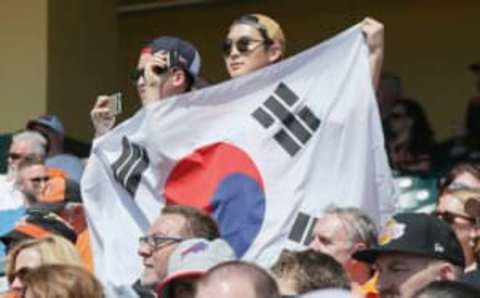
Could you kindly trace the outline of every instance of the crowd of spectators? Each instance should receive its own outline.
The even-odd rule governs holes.
[[[0,256],[3,260],[4,282],[1,286],[0,297],[46,298],[51,297],[168,297],[172,298],[237,297],[277,298],[284,297],[480,297],[480,146],[480,95],[472,98],[468,105],[464,133],[441,144],[437,143],[425,112],[418,101],[405,97],[401,80],[394,74],[381,74],[383,55],[383,24],[367,17],[361,24],[368,48],[372,84],[376,89],[385,136],[385,147],[394,173],[429,175],[437,170],[438,190],[434,212],[430,214],[398,211],[380,230],[364,211],[353,207],[332,207],[319,214],[311,232],[312,240],[308,248],[298,251],[284,250],[271,268],[263,268],[256,264],[238,260],[231,246],[224,240],[214,218],[205,212],[191,207],[176,205],[166,205],[138,243],[138,255],[142,258],[143,271],[136,281],[121,292],[97,281],[86,216],[83,207],[80,183],[85,160],[64,152],[64,128],[59,118],[53,115],[41,116],[28,122],[24,130],[15,134],[9,147],[7,174],[0,176]],[[155,38],[141,50],[135,76],[139,97],[144,106],[168,97],[204,87],[206,83],[200,79],[200,55],[192,44],[176,37]],[[227,70],[232,79],[281,61],[285,56],[286,38],[278,23],[265,15],[253,14],[240,17],[232,23],[223,45],[223,53]],[[95,139],[109,133],[115,125],[115,113],[112,109],[112,96],[100,95],[91,112]],[[470,68],[477,77],[480,93],[480,65],[474,64]]]

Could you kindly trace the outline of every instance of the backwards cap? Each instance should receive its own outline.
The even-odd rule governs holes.
[[[188,72],[192,77],[196,78],[199,74],[201,66],[201,59],[198,50],[189,42],[176,37],[167,36],[163,36],[153,40],[147,48],[150,48],[152,55],[161,50],[168,51],[172,51],[177,52],[178,56],[178,65]]]
[[[286,42],[284,33],[280,26],[276,21],[269,17],[265,15],[261,14],[249,14],[241,17],[234,22],[234,24],[246,24],[255,27],[266,41],[275,42],[275,41],[279,43],[281,47],[282,53],[285,54],[286,46]]]
[[[73,243],[76,243],[77,235],[73,229],[60,217],[53,213],[49,213],[33,211],[29,211],[25,219],[16,224],[13,230],[4,235],[1,236],[0,239],[7,247],[13,242],[19,241],[25,239],[30,239],[32,238],[37,239],[42,238],[50,234],[53,234],[61,236],[69,240]]]
[[[34,129],[35,125],[40,125],[52,130],[53,131],[58,134],[63,135],[64,135],[65,131],[64,127],[62,123],[59,118],[55,115],[44,115],[29,121],[26,126],[27,129]]]

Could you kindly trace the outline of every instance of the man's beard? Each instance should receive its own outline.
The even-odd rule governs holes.
[[[380,298],[397,298],[401,297],[400,293],[399,293],[398,289],[386,289],[384,290],[380,290],[379,293]]]

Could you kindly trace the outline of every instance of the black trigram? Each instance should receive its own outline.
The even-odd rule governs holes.
[[[308,141],[319,127],[321,122],[314,114],[309,107],[305,106],[299,108],[294,106],[300,99],[287,85],[282,82],[277,87],[272,95],[258,108],[251,115],[265,128],[269,128],[277,119],[284,125],[273,137],[278,143],[290,156],[294,156]],[[297,112],[292,112],[293,109]]]
[[[115,179],[120,184],[134,197],[143,173],[149,165],[149,158],[145,148],[142,147],[137,144],[130,142],[126,137],[122,137],[122,152],[119,158],[112,164],[111,168]]]
[[[296,218],[288,237],[289,240],[308,246],[313,239],[312,233],[318,218],[312,216],[302,212],[299,212]]]

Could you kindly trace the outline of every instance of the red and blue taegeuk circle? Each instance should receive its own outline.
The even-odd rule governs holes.
[[[260,173],[255,164],[248,154],[236,146],[225,143],[213,143],[197,149],[177,162],[165,183],[165,193],[166,204],[177,204],[190,206],[206,211],[212,215],[219,225],[221,236],[230,243],[238,257],[243,256],[259,233],[264,219],[266,207],[264,185]]]

